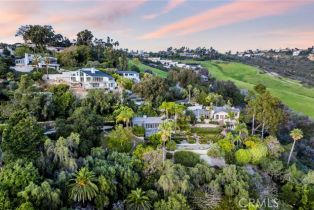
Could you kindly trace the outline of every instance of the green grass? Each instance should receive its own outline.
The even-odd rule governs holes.
[[[261,84],[265,85],[270,92],[275,96],[281,99],[282,102],[288,106],[293,110],[304,114],[314,118],[314,88],[305,87],[297,81],[285,78],[279,76],[275,76],[264,73],[255,67],[239,63],[231,62],[207,61],[202,61],[198,63],[200,63],[203,67],[207,68],[214,77],[219,80],[228,80],[232,81],[240,88],[251,89],[257,84]]]
[[[130,59],[128,60],[128,64],[129,66],[136,65],[140,70],[140,72],[145,72],[143,71],[147,69],[150,70],[158,76],[164,78],[166,78],[168,73],[159,69],[151,67],[147,65],[141,63],[137,65],[133,62],[134,61]]]

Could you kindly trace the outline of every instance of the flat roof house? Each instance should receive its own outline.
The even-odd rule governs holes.
[[[122,77],[130,79],[137,83],[140,82],[140,76],[138,72],[132,71],[123,71],[119,70],[118,72],[117,70],[117,74],[121,75]]]
[[[18,59],[15,60],[15,67],[14,65],[13,69],[20,72],[30,72],[34,69],[35,65],[33,63],[35,57],[33,54],[29,54],[25,53],[24,58]],[[56,70],[59,70],[60,65],[57,62],[57,58],[52,57],[48,57],[49,61],[47,65],[46,62],[46,57],[40,56],[38,58],[38,62],[37,67],[42,68],[46,68],[44,67],[48,66],[48,68],[52,68]]]
[[[144,127],[145,131],[145,137],[148,137],[158,132],[159,130],[159,126],[163,121],[162,117],[150,117],[145,116],[141,117],[133,117],[132,121],[132,125],[135,126],[139,126]]]

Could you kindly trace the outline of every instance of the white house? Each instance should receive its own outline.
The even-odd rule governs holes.
[[[49,77],[49,81],[65,82],[71,85],[72,86],[79,86],[85,89],[99,89],[114,90],[117,86],[117,85],[114,78],[110,75],[94,68],[83,68],[76,71],[62,72],[62,74],[50,74]]]
[[[117,74],[121,75],[122,77],[130,79],[137,83],[140,82],[140,76],[138,72],[132,71],[117,71]]]
[[[94,68],[83,68],[76,71],[74,71],[71,75],[71,83],[77,83],[81,84],[82,87],[86,89],[95,89],[99,88],[103,89],[114,90],[117,86],[117,85],[114,78],[110,75]]]
[[[17,71],[22,72],[29,72],[33,70],[36,66],[33,63],[35,57],[34,55],[25,53],[25,54],[24,58],[18,59],[15,60],[15,66],[13,67],[12,68]],[[44,67],[48,66],[48,68],[52,68],[56,70],[59,70],[60,65],[57,62],[57,58],[52,57],[48,57],[49,61],[47,65],[46,63],[46,60],[47,58],[40,56],[38,58],[38,62],[37,67],[42,68],[46,68]]]
[[[212,120],[217,122],[221,124],[235,125],[240,115],[240,111],[238,108],[223,106],[221,107],[213,107],[213,109],[211,111],[211,116]],[[230,117],[230,113],[233,113],[233,117]]]
[[[148,137],[158,132],[159,130],[159,126],[163,121],[162,117],[148,117],[144,115],[143,117],[133,117],[132,121],[132,125],[135,126],[139,126],[144,127],[145,131],[145,137]]]
[[[209,119],[211,115],[210,116],[210,111],[202,107],[204,106],[200,105],[195,105],[193,106],[187,107],[187,110],[192,111],[194,114],[197,120],[197,121],[201,122],[203,118],[204,119]]]

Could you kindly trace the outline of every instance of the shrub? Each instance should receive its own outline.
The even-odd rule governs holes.
[[[192,144],[196,143],[196,141],[193,137],[189,137],[187,141],[188,141],[188,143]]]
[[[140,145],[137,145],[133,153],[133,155],[139,158],[142,158],[144,154],[153,150],[154,150],[154,148],[150,146],[146,146],[142,144],[138,144]]]
[[[249,150],[245,149],[239,149],[239,150],[235,152],[235,158],[237,163],[243,165],[248,164],[251,160],[252,156],[251,158],[251,154]]]
[[[213,143],[207,153],[207,155],[211,157],[216,157],[214,158],[218,157],[221,157],[222,155],[220,148],[218,144],[214,143],[214,145]]]
[[[140,126],[135,126],[134,125],[133,130],[134,135],[141,137],[143,137],[145,132],[145,131],[144,127]]]
[[[176,148],[176,142],[172,140],[171,140],[167,142],[166,145],[167,150],[174,151]]]
[[[249,149],[249,150],[251,154],[252,158],[251,162],[254,164],[257,164],[261,162],[261,160],[267,156],[267,147],[263,144],[258,144],[254,147]]]
[[[166,159],[172,159],[173,158],[173,154],[169,152],[167,152],[166,155]]]
[[[131,130],[127,128],[123,128],[122,126],[118,126],[108,134],[107,147],[110,149],[120,152],[129,152],[132,148],[132,134]]]
[[[200,162],[200,157],[199,155],[189,151],[177,151],[179,152],[175,152],[174,157],[175,163],[178,163],[188,167],[193,167],[198,163]]]
[[[266,159],[261,162],[261,166],[263,170],[264,171],[270,175],[270,176],[274,177],[278,177],[282,175],[284,167],[283,162],[279,160]]]
[[[226,139],[222,139],[218,141],[218,144],[224,153],[229,153],[233,150],[234,146],[234,144],[229,141],[231,140]]]
[[[221,133],[222,129],[221,131],[221,128],[217,127],[218,128],[207,128],[193,127],[191,130],[192,133],[203,134],[217,134]]]
[[[157,146],[162,144],[162,142],[161,135],[158,133],[154,134],[149,137],[149,142],[152,146],[157,147]]]

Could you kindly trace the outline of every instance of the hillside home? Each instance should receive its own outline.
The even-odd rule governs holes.
[[[140,82],[140,76],[138,72],[132,71],[117,71],[116,73],[125,78],[131,79],[132,80],[137,83]]]
[[[211,111],[211,116],[212,120],[225,125],[227,124],[232,127],[236,124],[238,119],[239,119],[240,114],[240,110],[238,108],[223,106],[221,107],[213,107],[213,109]],[[229,116],[232,115],[234,116]]]
[[[139,126],[144,127],[145,131],[145,137],[148,137],[158,132],[159,130],[159,125],[163,122],[163,118],[161,117],[148,117],[144,115],[143,117],[133,117],[132,121],[132,125],[135,126]]]
[[[187,106],[187,110],[188,110],[193,112],[198,122],[200,122],[206,119],[209,119],[211,115],[210,116],[210,111],[206,109],[201,105],[196,105],[188,107]]]
[[[77,86],[81,87],[85,89],[99,89],[114,90],[117,86],[117,85],[114,78],[110,75],[94,68],[83,68],[76,71],[62,72],[62,74],[50,74],[49,77],[49,81],[63,82],[67,83],[72,86]]]
[[[18,59],[15,60],[15,66],[13,67],[12,68],[17,71],[22,72],[30,72],[36,67],[33,63],[35,57],[34,55],[25,53],[25,54],[24,58]],[[48,57],[48,61],[49,61],[46,65],[46,57],[39,56],[38,58],[38,62],[37,67],[40,68],[46,68],[47,65],[49,67],[47,68],[52,68],[56,70],[59,70],[60,65],[57,62],[57,58],[52,57]]]
[[[77,83],[81,84],[82,87],[86,89],[96,89],[100,88],[101,89],[114,90],[117,86],[117,85],[114,78],[110,75],[94,68],[83,68],[76,71],[74,71],[71,75],[71,83]]]

